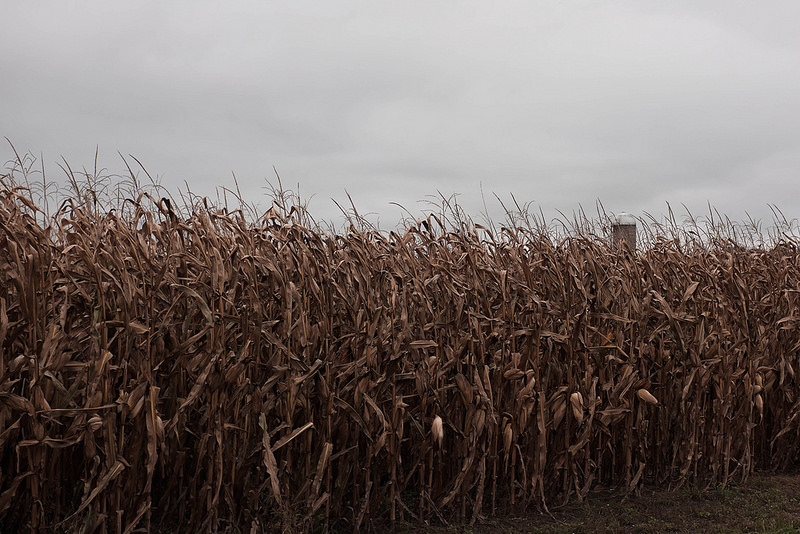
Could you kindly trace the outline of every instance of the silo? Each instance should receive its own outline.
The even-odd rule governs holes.
[[[616,220],[612,225],[611,234],[611,242],[613,247],[620,247],[624,242],[631,251],[635,251],[636,247],[636,221],[635,217],[629,214],[622,212],[617,215]]]

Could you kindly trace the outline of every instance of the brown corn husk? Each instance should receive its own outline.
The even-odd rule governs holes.
[[[583,422],[583,398],[580,392],[573,392],[570,397],[570,401],[573,415],[579,425]]]
[[[443,442],[444,436],[443,422],[441,417],[437,415],[434,418],[431,428],[432,437],[439,447],[441,447]]]
[[[654,405],[658,404],[657,398],[652,395],[647,389],[642,388],[637,391],[637,396],[643,401],[649,404],[653,404]]]

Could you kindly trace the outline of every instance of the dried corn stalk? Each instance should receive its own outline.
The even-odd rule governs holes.
[[[357,529],[381,520],[481,517],[503,503],[524,506],[584,497],[594,484],[625,484],[634,489],[645,480],[700,485],[746,477],[754,468],[789,468],[799,453],[800,391],[795,371],[800,345],[800,263],[794,241],[765,248],[744,248],[720,235],[706,243],[654,234],[641,254],[615,251],[586,232],[560,241],[532,227],[508,227],[497,233],[466,225],[452,230],[435,215],[390,235],[355,228],[335,236],[311,228],[303,210],[279,203],[254,223],[237,213],[198,204],[179,214],[168,201],[137,193],[115,211],[104,212],[78,196],[48,221],[26,192],[4,176],[0,196],[0,529],[12,531],[26,524],[33,532],[87,525],[118,533],[159,522],[212,532],[233,521],[249,528],[310,530],[337,520]]]

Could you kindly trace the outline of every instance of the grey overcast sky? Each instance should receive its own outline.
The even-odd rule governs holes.
[[[697,216],[707,213],[707,203],[737,222],[748,214],[770,224],[772,203],[790,219],[800,215],[800,2],[719,0],[509,1],[360,1],[145,2],[2,0],[0,42],[0,136],[7,136],[19,151],[42,156],[50,180],[60,179],[56,163],[63,157],[74,167],[92,168],[97,147],[102,166],[116,173],[125,169],[118,153],[135,155],[173,194],[187,182],[195,194],[214,196],[215,186],[233,187],[232,172],[248,200],[269,205],[264,189],[276,166],[285,184],[310,199],[315,218],[341,220],[332,198],[344,202],[348,190],[360,211],[392,229],[402,214],[395,201],[418,213],[430,195],[459,193],[461,206],[477,219],[483,209],[481,187],[492,212],[499,209],[490,194],[530,202],[547,215],[584,208],[591,215],[599,199],[608,211],[661,216],[669,202],[680,217],[683,203]],[[0,152],[3,163],[14,156],[4,140]]]

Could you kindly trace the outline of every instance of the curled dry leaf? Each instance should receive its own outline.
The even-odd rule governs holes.
[[[87,423],[88,428],[89,426],[90,431],[95,432],[101,429],[103,425],[103,420],[99,415],[95,415],[90,417]]]
[[[643,401],[649,404],[655,405],[658,404],[657,398],[652,395],[646,388],[642,388],[637,391],[637,396]]]

